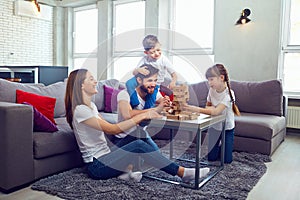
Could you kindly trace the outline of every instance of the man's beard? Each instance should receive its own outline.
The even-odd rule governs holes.
[[[153,94],[154,92],[154,90],[155,86],[150,86],[146,88],[143,84],[141,87],[140,85],[141,90],[146,93],[149,94]]]

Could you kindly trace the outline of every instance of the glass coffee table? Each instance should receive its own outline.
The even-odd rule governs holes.
[[[151,127],[169,129],[170,131],[170,138],[169,151],[170,159],[174,159],[174,154],[173,155],[174,147],[173,140],[174,136],[174,132],[180,130],[187,132],[181,132],[176,134],[184,134],[190,132],[196,132],[196,137],[195,141],[196,145],[195,152],[195,159],[191,160],[189,159],[185,159],[175,158],[176,159],[194,163],[195,171],[196,171],[194,183],[192,184],[187,184],[183,182],[170,180],[163,178],[159,178],[155,176],[149,175],[144,175],[146,177],[170,183],[183,185],[183,186],[195,189],[199,189],[219,172],[223,169],[224,165],[224,153],[225,145],[224,147],[225,125],[225,115],[212,116],[208,115],[201,114],[197,119],[193,120],[178,120],[168,119],[164,117],[160,119],[154,119],[145,121],[141,123],[141,126],[146,126],[149,128]],[[221,128],[220,132],[221,136],[221,155],[220,160],[217,165],[211,163],[207,161],[201,161],[200,157],[201,153],[201,137],[203,133],[213,126],[218,126]],[[214,170],[210,171],[208,175],[203,178],[198,179],[200,172],[200,167],[208,167],[213,165]]]

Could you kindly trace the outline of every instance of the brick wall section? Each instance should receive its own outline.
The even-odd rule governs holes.
[[[0,3],[0,65],[52,65],[53,61],[53,20],[49,21],[33,18],[21,16],[16,16],[14,13],[14,0],[1,0]],[[52,17],[53,15],[53,8],[52,10]]]

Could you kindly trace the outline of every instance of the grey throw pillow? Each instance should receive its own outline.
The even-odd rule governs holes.
[[[241,112],[257,113],[264,114],[269,114],[273,115],[282,116],[283,114],[283,110],[282,106],[283,102],[283,92],[282,85],[280,80],[255,81],[251,82],[252,81],[237,81],[231,80],[231,89],[234,91],[236,99],[236,103],[239,108]]]
[[[66,82],[59,82],[46,86],[42,86],[39,84],[27,84],[11,82],[3,79],[0,79],[0,101],[16,103],[16,89],[22,90],[26,92],[29,92],[34,93],[40,95],[56,98],[56,101],[54,113],[54,117],[60,117],[65,115],[64,96],[65,96],[66,86]]]

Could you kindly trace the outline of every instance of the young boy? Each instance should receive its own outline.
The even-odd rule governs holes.
[[[148,35],[144,38],[143,43],[144,50],[145,55],[140,61],[137,66],[133,71],[133,75],[135,75],[139,73],[146,75],[148,75],[149,71],[144,67],[139,67],[145,64],[149,64],[159,69],[158,76],[157,84],[160,85],[160,91],[165,94],[169,96],[173,94],[171,90],[175,87],[177,79],[177,76],[174,69],[172,64],[167,57],[165,57],[162,53],[161,49],[161,45],[158,40],[156,36],[152,35]],[[127,90],[130,96],[134,93],[135,89],[138,85],[134,76],[133,78],[129,79],[126,83]],[[172,79],[171,82],[167,75],[170,75]]]

